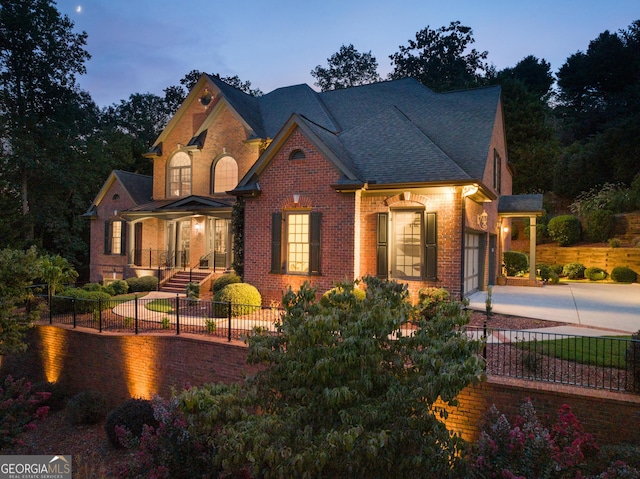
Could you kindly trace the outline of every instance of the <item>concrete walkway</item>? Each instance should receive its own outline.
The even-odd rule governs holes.
[[[640,284],[566,283],[558,285],[549,285],[541,287],[499,286],[492,286],[492,296],[493,312],[503,314],[570,323],[570,325],[552,329],[572,334],[592,335],[596,334],[593,330],[600,330],[601,334],[625,333],[630,334],[640,330]],[[475,310],[484,311],[487,292],[481,291],[470,295],[470,307]],[[588,328],[592,329],[590,334]]]

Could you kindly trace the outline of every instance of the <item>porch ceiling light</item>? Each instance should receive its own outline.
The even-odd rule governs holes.
[[[463,197],[468,197],[478,192],[479,187],[476,183],[472,185],[465,185],[462,190],[462,193]]]

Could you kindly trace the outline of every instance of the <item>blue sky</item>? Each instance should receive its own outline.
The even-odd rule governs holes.
[[[353,44],[358,51],[372,53],[376,58],[383,78],[391,69],[389,57],[425,26],[436,29],[457,20],[473,29],[476,49],[489,52],[488,61],[500,69],[512,66],[529,54],[549,61],[554,74],[570,54],[586,50],[590,41],[606,30],[614,32],[626,28],[635,20],[640,19],[640,2],[636,0],[394,0],[326,0],[319,2],[284,0],[73,0],[57,0],[57,9],[75,22],[75,30],[88,32],[87,50],[93,57],[86,65],[89,73],[79,78],[81,88],[88,91],[100,107],[116,103],[134,93],[151,93],[162,95],[165,87],[178,84],[183,75],[194,69],[229,76],[236,75],[266,93],[278,87],[304,83],[313,86],[314,79],[309,73],[317,64],[326,65],[326,60],[343,45]]]

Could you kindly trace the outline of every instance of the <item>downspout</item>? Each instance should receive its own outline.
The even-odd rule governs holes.
[[[462,198],[461,199],[462,203],[461,210],[461,238],[460,273],[460,300],[464,299],[464,278],[465,270],[464,272],[465,264],[465,231],[466,223],[465,225],[466,209],[466,197],[463,190]]]

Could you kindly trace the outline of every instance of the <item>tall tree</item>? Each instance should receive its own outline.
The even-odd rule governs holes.
[[[549,63],[530,55],[521,60],[515,67],[505,69],[497,73],[494,81],[501,85],[503,100],[509,161],[514,170],[513,185],[514,194],[551,191],[553,187],[553,173],[560,151],[554,128],[553,116],[547,102],[553,81]]]
[[[366,53],[359,53],[351,43],[349,46],[342,45],[337,53],[327,59],[328,64],[327,68],[318,65],[310,73],[318,81],[314,84],[319,87],[323,91],[347,88],[377,82],[381,80],[381,78],[377,71],[378,65],[376,59],[370,52]]]
[[[606,183],[624,182],[628,185],[640,170],[640,150],[637,145],[637,132],[640,121],[640,20],[636,20],[628,28],[615,33],[606,31],[590,42],[586,52],[579,51],[568,58],[558,71],[558,103],[554,111],[559,121],[561,140],[566,149],[555,171],[554,191],[572,198],[581,192]]]
[[[449,26],[433,30],[427,27],[417,32],[415,40],[408,40],[408,46],[399,46],[399,51],[389,56],[395,69],[389,75],[390,79],[413,77],[428,87],[436,91],[447,91],[468,88],[481,85],[487,73],[491,71],[489,66],[485,61],[489,52],[479,52],[475,49],[469,50],[470,45],[475,42],[472,29],[457,22],[451,22]]]
[[[67,16],[61,16],[52,0],[4,0],[0,7],[0,114],[2,118],[0,136],[6,144],[3,168],[13,185],[20,184],[22,214],[27,218],[31,210],[29,192],[34,179],[44,176],[59,158],[48,156],[47,151],[57,140],[56,135],[60,130],[61,110],[66,111],[67,102],[77,94],[76,75],[85,73],[84,62],[91,57],[84,49],[87,36],[85,32],[73,33],[73,24]],[[33,219],[27,231],[28,237],[33,238]]]

